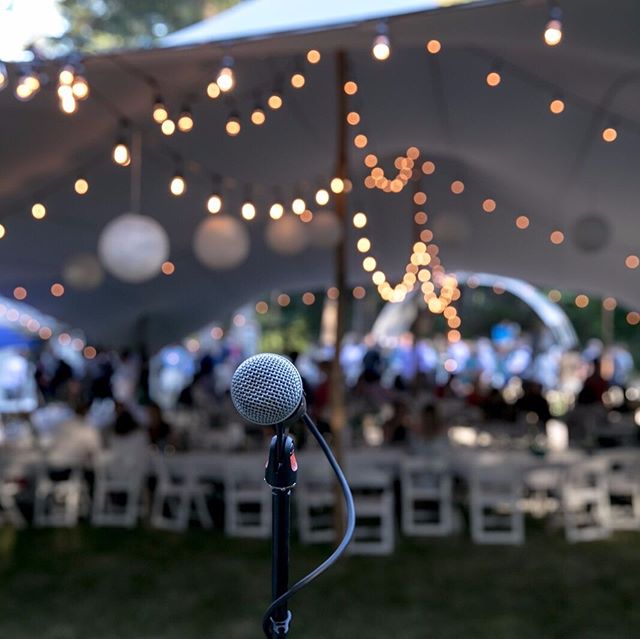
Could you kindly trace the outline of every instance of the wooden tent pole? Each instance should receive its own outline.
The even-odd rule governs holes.
[[[341,238],[336,247],[334,255],[335,286],[338,290],[337,309],[337,318],[335,326],[335,348],[330,373],[330,426],[333,439],[333,450],[339,464],[343,466],[344,457],[343,446],[343,433],[347,419],[346,412],[344,379],[340,361],[341,345],[345,330],[346,282],[346,243],[348,227],[347,194],[343,191],[334,195],[335,211],[342,229]],[[335,177],[345,180],[348,176],[347,107],[347,96],[344,91],[344,85],[347,80],[347,58],[344,51],[338,51],[336,55],[336,79],[337,115],[336,130],[337,152]],[[341,491],[336,481],[335,489],[335,524],[336,538],[340,540],[345,529],[346,517]]]

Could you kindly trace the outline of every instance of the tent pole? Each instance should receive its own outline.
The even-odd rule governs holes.
[[[347,199],[346,191],[335,194],[334,202],[336,214],[340,222],[342,230],[341,238],[336,247],[334,255],[334,268],[335,286],[338,290],[337,307],[334,342],[335,346],[333,359],[330,372],[330,426],[333,439],[333,451],[339,464],[344,467],[343,434],[346,421],[345,391],[343,374],[340,362],[341,345],[345,329],[346,281],[346,241],[348,228]],[[345,51],[338,51],[336,55],[336,92],[337,102],[336,143],[336,167],[335,176],[345,180],[348,172],[347,122],[347,97],[343,89],[347,76],[347,59]],[[337,539],[342,538],[345,528],[345,511],[340,487],[337,481],[334,487],[335,497],[335,516],[334,525]]]

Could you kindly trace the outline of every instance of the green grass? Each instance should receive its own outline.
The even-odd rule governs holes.
[[[622,639],[640,636],[640,535],[620,535],[608,542],[570,546],[559,535],[533,529],[522,548],[477,547],[462,537],[443,540],[402,540],[395,555],[387,558],[349,557],[292,600],[294,619],[291,638],[321,639],[419,639]],[[71,530],[0,531],[0,636],[4,639],[245,639],[261,637],[260,619],[269,597],[269,545],[264,542],[225,539],[220,533],[195,530],[181,536],[142,529],[131,531],[79,528]],[[291,571],[298,577],[321,561],[330,549],[293,546]]]

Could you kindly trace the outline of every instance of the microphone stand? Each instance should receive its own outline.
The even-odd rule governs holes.
[[[287,433],[285,424],[277,424],[276,434],[271,441],[265,475],[265,480],[272,490],[272,600],[274,601],[288,591],[289,548],[290,534],[290,506],[292,490],[296,483],[297,469],[293,440]],[[292,616],[285,601],[274,609],[271,615],[272,635],[273,639],[279,639],[287,637]]]

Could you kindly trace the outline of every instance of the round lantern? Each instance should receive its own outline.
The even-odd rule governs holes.
[[[81,291],[88,291],[93,290],[100,286],[104,278],[104,272],[100,263],[96,256],[87,253],[74,256],[67,261],[63,268],[63,278],[66,284],[72,288]]]
[[[342,230],[339,219],[333,211],[327,210],[320,210],[314,216],[310,224],[310,242],[313,246],[324,249],[330,249],[336,247],[342,236]]]
[[[266,242],[273,251],[282,255],[293,255],[301,252],[309,244],[309,234],[307,225],[292,216],[285,216],[279,220],[269,222],[266,229]]]
[[[249,252],[250,244],[249,236],[245,226],[234,218],[228,215],[219,215],[203,220],[197,228],[193,240],[193,247],[195,255],[202,264],[212,269],[229,269],[237,266],[245,260]]]
[[[123,281],[130,283],[141,283],[154,277],[160,272],[162,264],[169,256],[169,239],[165,230],[157,221],[150,217],[134,213],[126,213],[109,222],[103,230],[100,236],[98,246],[98,253],[105,268],[113,275]]]
[[[588,215],[578,219],[575,225],[573,236],[576,246],[584,252],[594,252],[602,249],[608,243],[610,236],[610,227],[606,220],[597,215]]]

